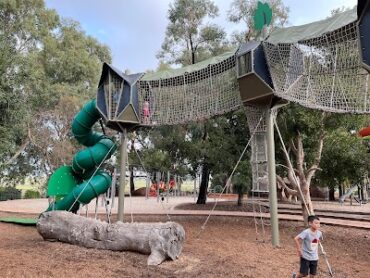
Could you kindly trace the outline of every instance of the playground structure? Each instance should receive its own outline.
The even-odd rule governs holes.
[[[354,185],[348,189],[346,193],[341,196],[340,195],[339,201],[342,205],[348,197],[349,198],[350,198],[351,206],[352,204],[353,199],[358,203],[361,205],[362,204],[366,204],[367,202],[367,197],[366,199],[364,195],[365,195],[362,187],[364,187],[361,185]],[[357,189],[358,197],[353,196],[356,191]]]
[[[102,118],[108,127],[121,132],[121,172],[125,172],[127,156],[127,130],[132,130],[140,126],[174,125],[203,120],[232,111],[244,106],[251,134],[252,156],[253,192],[269,192],[273,245],[279,245],[273,135],[274,121],[279,107],[289,101],[293,101],[307,107],[326,111],[344,113],[369,113],[370,27],[370,1],[359,1],[358,7],[325,20],[297,27],[277,29],[261,42],[249,42],[232,51],[197,64],[178,69],[155,73],[127,75],[110,65],[104,63],[96,99],[87,104],[76,117],[72,127],[74,135],[79,142],[89,148],[77,154],[71,168],[58,169],[51,178],[49,184],[52,189],[54,182],[68,180],[69,190],[55,195],[57,200],[47,209],[75,210],[79,203],[85,204],[107,190],[111,183],[109,175],[98,170],[103,162],[115,151],[115,145],[110,138],[91,132],[92,125]],[[119,194],[118,220],[123,221],[123,211],[125,176],[121,175]]]
[[[63,166],[55,171],[48,181],[48,196],[52,196],[56,199],[50,205],[47,211],[54,210],[65,210],[75,212],[79,209],[80,204],[87,204],[93,199],[104,193],[110,188],[112,181],[111,175],[101,170],[98,170],[102,163],[112,155],[116,149],[116,146],[112,139],[100,133],[91,131],[92,126],[100,119],[100,115],[96,109],[95,99],[86,104],[76,116],[73,121],[72,126],[72,132],[77,141],[88,148],[77,153],[73,159],[72,166]]]

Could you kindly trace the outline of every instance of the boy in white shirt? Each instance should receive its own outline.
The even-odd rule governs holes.
[[[303,231],[298,235],[294,239],[296,243],[298,254],[300,258],[300,273],[296,276],[292,276],[297,278],[306,277],[309,273],[311,278],[316,276],[317,272],[318,260],[318,248],[320,241],[322,238],[322,233],[323,232],[319,231],[320,225],[320,219],[316,216],[312,215],[308,217],[309,228]]]

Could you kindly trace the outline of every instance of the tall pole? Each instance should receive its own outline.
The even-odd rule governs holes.
[[[149,197],[150,184],[150,180],[151,181],[148,173],[146,173],[146,177],[147,175],[146,180],[146,199],[150,198]]]
[[[119,221],[123,222],[124,202],[125,189],[126,177],[126,171],[127,151],[127,129],[125,128],[121,134],[121,140],[120,138],[121,143],[120,148],[120,183],[119,190],[118,211],[118,221]]]
[[[280,246],[279,239],[278,214],[277,209],[277,197],[276,174],[275,156],[274,133],[274,118],[276,115],[276,110],[268,109],[266,117],[267,121],[267,151],[268,167],[269,189],[270,216],[272,235],[272,246]]]

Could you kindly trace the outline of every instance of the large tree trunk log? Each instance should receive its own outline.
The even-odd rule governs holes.
[[[175,260],[181,254],[183,242],[185,238],[185,232],[183,228],[180,224],[174,222],[158,223],[126,223],[118,222],[114,224],[110,224],[89,218],[82,217],[66,211],[50,211],[42,214],[37,223],[37,229],[41,236],[46,240],[64,242],[89,248],[103,249],[117,251],[134,251],[150,255],[147,261],[148,265],[158,265],[168,258]]]

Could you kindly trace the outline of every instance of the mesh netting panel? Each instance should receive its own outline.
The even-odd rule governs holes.
[[[235,60],[235,56],[232,56],[219,63],[210,65],[203,69],[175,77],[165,79],[146,81],[142,80],[138,82],[138,89],[141,123],[144,125],[173,125],[205,119],[231,111],[235,110],[241,105],[241,101],[236,77]]]
[[[327,33],[321,37],[289,44],[288,43],[275,45],[267,42],[263,43],[276,94],[285,99],[296,102],[304,106],[316,109],[335,112],[370,113],[369,86],[369,74],[361,67],[356,21],[330,33]]]
[[[109,103],[110,103],[108,107],[110,108],[109,117],[109,119],[115,119],[117,110],[118,103],[120,95],[120,93],[122,89],[122,82],[116,75],[112,75],[111,78],[111,94],[109,99]]]
[[[245,106],[245,110],[248,124],[251,136],[253,135],[251,142],[251,155],[252,177],[253,182],[252,191],[255,192],[268,192],[268,180],[267,157],[267,131],[266,114],[269,109],[269,106]]]

